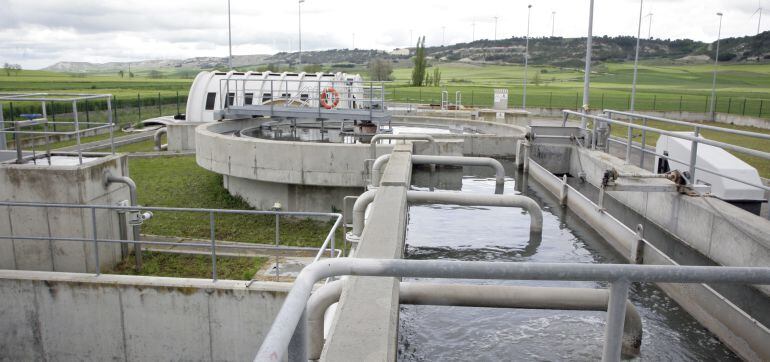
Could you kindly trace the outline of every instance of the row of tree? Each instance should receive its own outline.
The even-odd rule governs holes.
[[[12,72],[14,75],[18,75],[18,73],[22,70],[22,66],[18,64],[11,64],[7,62],[3,64],[3,69],[6,74],[6,76],[10,76]]]

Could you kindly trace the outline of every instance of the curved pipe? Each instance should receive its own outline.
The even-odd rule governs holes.
[[[301,270],[259,348],[253,361],[280,361],[286,352],[291,338],[304,312],[315,283],[324,278],[345,275],[368,276],[472,279],[521,280],[604,281],[622,284],[629,282],[690,283],[719,283],[770,284],[770,267],[728,267],[608,264],[508,262],[382,259],[333,258],[312,263]],[[620,359],[617,355],[607,354],[605,359]],[[612,321],[613,313],[608,313],[608,323]]]
[[[165,134],[167,135],[167,127],[160,127],[155,133],[153,139],[154,137],[154,145],[155,143],[154,150],[157,151],[161,151],[167,149],[167,145],[168,144],[164,145],[161,144],[162,140],[162,135]]]
[[[540,206],[532,199],[528,197],[519,195],[489,195],[443,192],[407,191],[407,201],[414,203],[427,203],[450,204],[469,206],[487,206],[520,207],[527,211],[530,215],[531,220],[530,225],[530,233],[533,238],[539,238],[542,232],[543,215]]]
[[[470,166],[487,166],[495,169],[496,193],[502,193],[505,180],[505,171],[503,165],[498,161],[493,158],[485,157],[444,156],[422,155],[412,155],[411,160],[413,165],[423,165],[427,164],[434,165],[447,165]],[[390,154],[379,156],[374,162],[372,168],[372,175],[371,184],[377,188],[380,182],[382,166],[390,160]]]
[[[364,228],[365,218],[365,213],[367,208],[370,203],[374,201],[376,193],[376,190],[370,190],[361,194],[356,200],[353,207],[352,215],[353,219],[353,223],[352,234],[358,237],[361,236]]]
[[[112,183],[121,183],[127,185],[129,189],[130,201],[130,206],[138,206],[137,186],[131,178],[127,176],[116,176],[111,173],[110,170],[104,170],[104,183],[105,187]],[[136,269],[139,270],[142,264],[142,244],[134,242],[135,253]],[[136,241],[140,240],[140,225],[132,225],[132,240]]]
[[[470,307],[570,310],[606,311],[608,307],[609,293],[607,289],[550,287],[539,287],[496,285],[443,284],[415,282],[400,282],[399,303],[411,305],[461,306]],[[320,359],[324,343],[324,313],[331,305],[339,301],[345,280],[336,280],[314,291],[307,303],[308,357],[311,361]],[[641,318],[635,307],[630,301],[626,301],[626,308],[622,341],[622,353],[627,356],[639,356],[643,332]]]
[[[370,141],[370,158],[375,160],[376,156],[376,147],[377,141],[385,139],[396,140],[420,140],[427,141],[432,144],[435,153],[437,152],[435,140],[431,135],[423,134],[400,134],[396,135],[388,134],[376,134]]]

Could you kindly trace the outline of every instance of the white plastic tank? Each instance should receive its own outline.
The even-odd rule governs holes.
[[[360,100],[364,99],[364,90],[361,83],[363,78],[359,75],[349,75],[345,73],[294,73],[288,72],[278,73],[270,72],[204,71],[197,75],[191,86],[186,107],[186,120],[192,122],[211,122],[216,120],[215,113],[222,110],[226,105],[239,106],[270,104],[303,107],[318,107],[322,93],[333,88],[336,93],[338,102],[329,104],[336,108],[363,108],[364,104]]]
[[[718,175],[727,175],[733,178],[755,184],[762,185],[758,172],[755,168],[721,148],[705,144],[699,143],[697,151],[696,166],[703,169],[714,171],[718,174],[695,169],[695,183],[710,185],[712,195],[753,212],[759,207],[764,200],[764,190]],[[668,156],[678,161],[689,162],[692,145],[691,141],[673,137],[661,135],[656,144],[656,153]],[[689,166],[683,163],[655,156],[655,172],[662,173],[672,170],[678,170],[682,172],[689,171]],[[694,136],[694,132],[676,132],[685,135]]]

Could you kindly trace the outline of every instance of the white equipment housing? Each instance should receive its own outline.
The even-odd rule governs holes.
[[[365,97],[361,75],[349,75],[345,73],[293,73],[289,72],[277,73],[271,72],[203,71],[196,76],[191,87],[186,108],[186,120],[190,122],[211,122],[218,119],[217,115],[227,106],[269,105],[299,107],[320,107],[321,93],[327,89],[334,88],[338,94],[339,103],[334,106],[335,109],[362,109],[369,106],[363,101]]]
[[[752,202],[764,202],[764,190],[720,176],[719,174],[727,175],[733,178],[756,184],[762,185],[758,172],[755,168],[721,148],[705,144],[699,142],[697,150],[696,166],[719,173],[715,174],[699,170],[695,171],[695,184],[706,184],[711,186],[711,194],[723,200],[733,203]],[[673,159],[689,162],[692,142],[687,140],[661,135],[656,144],[656,153],[669,156]],[[689,171],[689,165],[668,159],[668,170]],[[666,159],[655,156],[655,170],[660,173],[666,171]],[[680,134],[694,136],[694,132],[676,132]]]

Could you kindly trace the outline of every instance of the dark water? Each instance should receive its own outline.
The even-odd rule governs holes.
[[[602,350],[605,313],[589,311],[563,311],[427,306],[409,306],[401,306],[400,315],[398,360],[405,361],[461,360],[466,361],[531,360],[600,360]],[[558,206],[555,199],[531,180],[526,194],[542,205],[544,213],[542,242],[529,244],[529,216],[516,208],[480,207],[462,207],[454,205],[418,205],[409,207],[406,259],[486,260],[490,261],[607,263],[620,263],[621,259],[601,238],[574,215]],[[630,298],[642,317],[644,333],[640,360],[735,360],[739,359],[654,285],[638,284],[631,289]],[[494,180],[485,169],[466,168],[444,171],[442,177],[427,177],[416,172],[417,184],[428,185],[430,180],[440,188],[460,189],[464,192],[492,194],[495,188]],[[603,283],[576,282],[455,280],[433,279],[432,282],[587,287],[604,287]],[[513,178],[506,181],[506,194],[515,194]],[[415,189],[429,189],[415,185]]]

